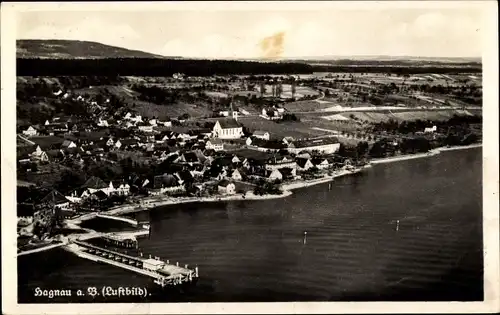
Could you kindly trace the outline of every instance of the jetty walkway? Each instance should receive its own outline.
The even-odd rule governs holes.
[[[176,285],[184,283],[189,283],[195,281],[198,277],[198,268],[193,269],[189,269],[187,265],[180,267],[178,263],[171,265],[168,260],[165,262],[159,259],[159,257],[145,259],[141,257],[136,257],[97,246],[76,239],[73,243],[66,246],[64,248],[82,258],[88,259],[97,262],[102,262],[117,267],[144,275],[153,278],[155,283],[162,286]]]
[[[138,225],[138,221],[133,219],[120,216],[118,216],[106,214],[97,213],[95,217],[108,219],[115,220],[125,222],[130,224],[136,226]]]

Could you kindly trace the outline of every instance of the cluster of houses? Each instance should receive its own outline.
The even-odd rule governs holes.
[[[346,164],[333,155],[341,148],[338,139],[331,137],[295,140],[291,138],[273,139],[268,131],[256,131],[249,135],[244,133],[243,127],[238,121],[237,113],[231,110],[229,116],[217,120],[212,128],[191,128],[173,127],[170,121],[161,121],[155,118],[149,119],[128,112],[120,118],[107,118],[101,114],[94,119],[64,116],[57,116],[40,125],[21,126],[17,141],[18,171],[36,173],[39,168],[32,165],[71,162],[64,165],[78,165],[82,169],[94,162],[117,163],[130,153],[147,161],[147,165],[168,165],[163,173],[142,175],[132,174],[127,177],[104,181],[98,177],[91,177],[79,188],[63,194],[53,191],[49,198],[56,208],[68,211],[89,200],[102,201],[115,196],[127,196],[138,191],[145,192],[151,195],[177,195],[211,193],[233,194],[254,189],[253,183],[260,180],[275,181],[299,179],[302,173],[314,168],[340,167]],[[277,108],[272,117],[282,114]]]

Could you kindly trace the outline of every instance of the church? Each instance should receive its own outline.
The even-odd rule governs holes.
[[[243,127],[234,119],[225,119],[221,120],[218,120],[215,125],[213,129],[213,137],[223,139],[240,139],[243,135]]]
[[[238,112],[232,110],[232,105],[231,103],[230,117],[232,118],[228,118],[222,119],[217,121],[213,128],[212,135],[214,138],[227,139],[240,139],[243,135],[243,127],[237,122],[238,116]]]

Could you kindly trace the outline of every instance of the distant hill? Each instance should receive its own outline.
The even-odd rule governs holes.
[[[91,59],[114,58],[165,58],[164,56],[148,53],[141,51],[126,49],[89,41],[65,40],[16,40],[16,51],[17,58],[32,58],[55,59]],[[170,57],[168,59],[176,59]]]
[[[318,57],[311,56],[305,57],[285,58],[285,60],[297,60],[320,61],[329,61],[331,62],[348,60],[353,61],[389,61],[412,62],[427,62],[450,63],[481,63],[481,57],[437,57],[415,56],[399,56],[377,55],[366,55],[364,56],[360,55],[354,56],[316,56]]]
[[[381,66],[385,65],[398,66],[421,66],[432,65],[455,66],[460,65],[477,66],[481,65],[481,57],[426,57],[404,56],[310,56],[308,57],[294,57],[273,59],[272,62],[285,62],[304,63],[312,65],[320,65],[343,66],[347,65],[351,66],[364,65]],[[247,59],[252,60],[263,60],[261,59]]]

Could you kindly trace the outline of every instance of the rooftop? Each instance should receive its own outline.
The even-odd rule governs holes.
[[[59,148],[64,141],[64,139],[56,136],[45,136],[41,137],[34,137],[30,138],[30,141],[34,142],[35,144],[40,146],[42,149]]]
[[[108,187],[108,185],[101,179],[97,177],[93,176],[87,180],[82,186],[84,188],[88,188],[99,189]]]
[[[238,128],[242,127],[236,120],[232,119],[224,119],[222,120],[218,120],[219,124],[220,124],[221,128],[225,129],[234,128]]]

